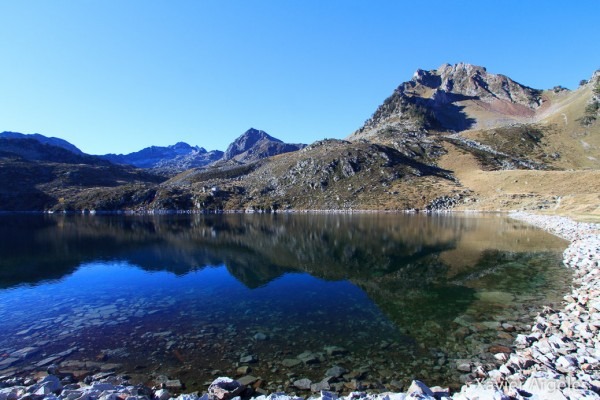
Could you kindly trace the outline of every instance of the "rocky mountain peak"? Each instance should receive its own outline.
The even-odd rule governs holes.
[[[260,142],[267,142],[284,143],[280,140],[272,137],[265,132],[254,128],[250,128],[230,144],[225,152],[223,159],[228,160],[233,158],[249,150]]]
[[[208,152],[204,148],[197,146],[192,146],[185,142],[178,142],[175,144],[167,147],[171,149],[178,154],[187,154],[193,152],[200,153],[204,153]]]
[[[251,128],[231,143],[226,150],[222,159],[225,161],[234,159],[241,162],[248,162],[275,155],[298,150],[306,146],[302,144],[288,144],[271,136],[265,132],[254,128]]]
[[[541,106],[541,91],[522,85],[503,75],[488,73],[486,68],[464,63],[460,63],[453,65],[445,64],[436,70],[436,74],[440,79],[440,84],[437,89],[446,93],[452,93],[475,98],[486,101],[490,101],[496,99],[504,100],[509,102],[523,105],[534,109]]]
[[[501,121],[518,122],[520,118],[533,116],[535,112],[542,104],[542,92],[520,84],[503,75],[490,73],[483,67],[465,63],[445,64],[434,70],[426,70],[418,69],[413,75],[411,80],[403,83],[394,91],[365,123],[363,127],[353,134],[350,139],[366,139],[381,135],[383,131],[388,137],[395,132],[422,132],[431,130],[444,131],[460,131],[475,127],[479,122],[489,118],[494,122]]]

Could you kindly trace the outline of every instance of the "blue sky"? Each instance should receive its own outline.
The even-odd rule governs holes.
[[[0,0],[0,129],[62,137],[90,154],[127,153],[152,145],[168,145],[183,141],[210,149],[225,149],[228,144],[250,127],[261,129],[285,141],[309,143],[324,138],[344,138],[357,129],[401,82],[409,80],[416,69],[434,69],[445,63],[467,62],[486,67],[490,72],[505,74],[523,84],[540,89],[561,85],[574,88],[600,66],[600,1],[471,1],[299,0],[245,1],[71,0]]]

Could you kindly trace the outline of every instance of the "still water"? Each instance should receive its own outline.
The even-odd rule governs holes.
[[[246,377],[267,391],[292,390],[290,383],[303,377],[319,383],[333,366],[341,367],[327,383],[332,390],[399,390],[414,378],[433,384],[456,386],[469,371],[458,371],[457,364],[492,365],[499,346],[510,346],[517,333],[531,330],[529,325],[544,305],[558,304],[570,283],[570,273],[560,262],[566,242],[542,231],[502,216],[346,215],[307,215],[129,216],[0,215],[0,375],[45,370],[51,363],[81,379],[90,373],[113,372],[129,375],[133,381],[155,384],[166,377],[182,381],[185,391],[203,390],[216,376]]]

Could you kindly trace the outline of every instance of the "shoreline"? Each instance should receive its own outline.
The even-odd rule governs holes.
[[[368,394],[363,392],[354,392],[347,396],[340,396],[330,392],[312,393],[313,399],[325,400],[362,398],[388,400],[400,400],[406,398],[438,399],[447,398],[474,400],[488,398],[510,399],[529,398],[548,399],[600,398],[600,341],[597,334],[600,330],[600,283],[596,282],[600,250],[600,224],[575,222],[565,217],[510,212],[509,217],[528,223],[569,241],[569,245],[563,254],[563,263],[574,271],[571,294],[565,294],[566,305],[559,310],[552,310],[545,307],[534,322],[531,333],[518,336],[513,345],[517,349],[507,357],[504,353],[497,354],[496,359],[505,363],[491,372],[480,369],[474,372],[477,378],[475,384],[465,385],[451,397],[447,389],[436,387],[429,388],[422,382],[414,381],[405,393]],[[37,382],[32,379],[0,379],[0,400],[82,399],[124,400],[134,395],[138,400],[169,400],[172,396],[167,389],[132,386],[122,377],[108,376],[94,376],[82,383],[65,383],[52,374]],[[207,395],[185,394],[178,396],[177,400],[228,400],[237,396],[248,398],[253,397],[262,400],[282,400],[303,399],[293,394],[269,394],[250,390],[242,383],[226,378],[217,378],[210,387]],[[426,214],[446,213],[433,211]],[[49,373],[55,372],[50,366]]]
[[[509,217],[528,223],[569,241],[569,245],[563,253],[563,264],[574,271],[571,293],[564,295],[563,309],[555,310],[545,307],[535,320],[530,334],[517,336],[515,342],[516,352],[512,353],[498,369],[482,372],[477,384],[463,386],[461,392],[454,394],[453,399],[472,400],[479,398],[489,398],[588,399],[600,399],[600,272],[600,224],[577,222],[565,217],[512,212]]]

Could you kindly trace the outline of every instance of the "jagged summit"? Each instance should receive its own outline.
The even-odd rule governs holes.
[[[373,137],[391,130],[402,132],[445,131],[460,131],[482,125],[491,126],[500,125],[512,122],[524,122],[524,119],[532,118],[543,103],[542,91],[522,85],[503,75],[488,73],[486,68],[465,63],[459,63],[454,65],[444,64],[437,69],[429,71],[418,69],[410,80],[401,84],[384,102],[356,133],[349,138],[353,140]]]
[[[435,94],[446,93],[454,93],[489,101],[495,99],[505,100],[511,103],[524,105],[533,109],[540,107],[542,102],[540,90],[536,90],[520,84],[505,76],[500,74],[492,74],[487,72],[486,68],[464,63],[454,64],[456,65],[445,64],[440,67],[436,71],[441,80],[440,85]]]
[[[254,128],[250,128],[244,133],[236,139],[230,144],[225,152],[223,159],[227,160],[231,159],[240,154],[249,150],[260,141],[267,141],[277,143],[282,143],[282,141],[278,139],[272,137],[262,130],[258,130]]]
[[[306,146],[303,144],[288,144],[271,136],[264,131],[250,128],[230,144],[224,154],[222,159],[223,161],[234,160],[240,162],[248,162],[255,161],[259,159],[298,150]]]
[[[153,146],[145,148],[139,151],[127,154],[107,154],[102,157],[114,163],[132,165],[141,168],[152,168],[157,172],[169,174],[180,172],[186,169],[203,166],[211,163],[221,158],[223,153],[219,151],[213,151],[209,152],[204,148],[197,146],[192,146],[184,142],[177,142],[176,144],[167,146]]]

